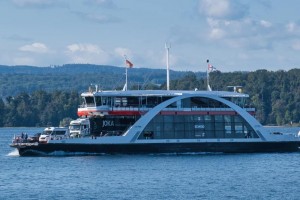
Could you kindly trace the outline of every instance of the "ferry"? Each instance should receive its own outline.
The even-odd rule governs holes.
[[[299,136],[274,133],[263,127],[253,116],[255,112],[253,108],[246,108],[246,99],[250,96],[240,92],[219,91],[189,91],[167,90],[141,90],[107,91],[96,90],[82,93],[83,103],[78,109],[79,119],[72,121],[70,127],[70,134],[58,139],[53,138],[45,142],[28,143],[21,140],[14,140],[10,146],[18,149],[20,156],[45,155],[51,155],[60,152],[68,154],[142,154],[171,153],[204,153],[209,152],[220,153],[286,152],[296,152],[300,143]]]

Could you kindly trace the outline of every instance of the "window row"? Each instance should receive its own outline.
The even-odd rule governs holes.
[[[162,116],[158,115],[148,124],[143,132],[138,139],[148,139],[151,134],[151,138],[160,139],[184,139],[207,138],[258,138],[258,136],[248,123],[239,116],[222,115],[210,116],[207,115],[203,116],[192,116],[196,118],[200,117],[204,119],[204,120],[195,121],[191,120],[191,116],[180,116],[181,121],[178,120],[178,116]]]

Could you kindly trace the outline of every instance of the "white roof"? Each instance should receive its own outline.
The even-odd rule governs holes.
[[[178,96],[186,94],[210,95],[214,96],[225,97],[249,97],[249,95],[247,94],[235,92],[223,91],[197,91],[177,90],[129,90],[125,91],[115,90],[113,91],[108,91],[88,92],[83,93],[80,95],[84,97],[89,96]]]

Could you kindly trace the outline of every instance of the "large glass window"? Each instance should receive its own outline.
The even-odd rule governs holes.
[[[160,139],[183,139],[206,138],[258,138],[258,136],[248,123],[239,116],[225,115],[191,115],[193,116],[185,115],[157,115],[146,127],[144,131],[149,131],[153,132],[153,138]],[[139,137],[142,139],[142,136]]]
[[[216,114],[211,114],[208,112],[204,112],[203,114],[187,115],[186,113],[183,115],[178,114],[170,115],[164,115],[158,114],[146,127],[144,131],[149,131],[153,132],[153,138],[160,139],[174,139],[217,138],[257,138],[259,137],[250,125],[240,116],[232,113],[228,114],[224,113],[223,115],[221,111]],[[227,107],[221,103],[217,101],[206,98],[200,98],[195,98],[184,99],[181,103],[181,107],[189,104],[193,105],[197,107],[213,107],[217,108],[221,106],[222,108]],[[145,139],[142,133],[138,139]]]

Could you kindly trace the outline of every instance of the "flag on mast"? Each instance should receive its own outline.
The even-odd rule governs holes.
[[[133,63],[131,62],[127,59],[125,59],[125,64],[130,68],[132,68],[133,67]]]
[[[216,68],[212,65],[209,63],[208,64],[208,72],[211,72],[216,70]]]

